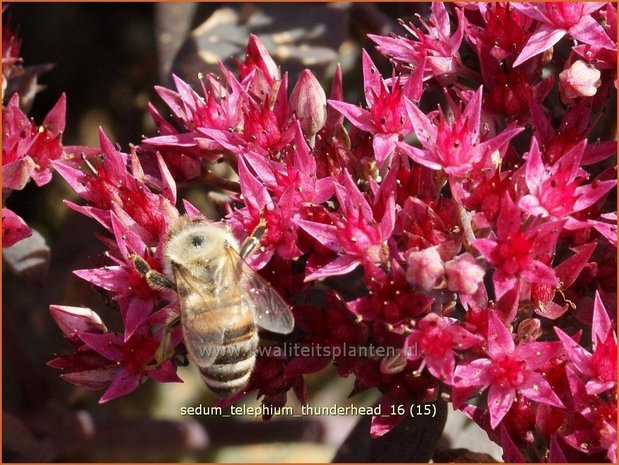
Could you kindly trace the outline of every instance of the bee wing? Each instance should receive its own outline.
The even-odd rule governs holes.
[[[253,311],[254,321],[257,326],[272,332],[282,334],[289,334],[294,329],[294,318],[289,306],[285,301],[273,288],[268,282],[255,272],[251,268],[232,248],[229,248],[230,254],[235,256],[237,265],[238,281],[241,291],[243,306]]]
[[[204,295],[201,290],[201,286],[192,275],[182,268],[178,268],[173,271],[179,297],[179,305],[183,335],[186,348],[191,358],[201,369],[213,364],[220,352],[224,336],[223,331],[215,329],[226,327],[213,321],[213,317],[201,318],[202,314],[209,311],[217,302],[217,297]]]
[[[197,331],[190,325],[183,323],[182,325],[183,333],[186,349],[194,363],[200,368],[205,368],[212,365],[215,361],[220,353],[223,340],[223,332],[206,332]]]

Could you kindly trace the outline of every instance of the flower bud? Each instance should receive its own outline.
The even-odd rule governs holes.
[[[559,76],[560,84],[560,92],[563,100],[568,100],[583,97],[591,97],[595,95],[599,86],[601,85],[601,72],[592,66],[587,64],[581,60],[576,60],[570,67],[561,72]]]
[[[248,42],[246,54],[245,65],[250,67],[254,67],[261,70],[264,77],[270,85],[281,79],[279,68],[257,36],[251,34]]]
[[[406,275],[406,279],[410,284],[418,286],[422,289],[428,291],[436,288],[442,282],[445,272],[444,265],[436,246],[419,251],[413,251],[409,253],[407,258],[408,268]]]
[[[52,316],[66,337],[74,341],[79,341],[77,334],[81,332],[100,333],[108,331],[97,313],[88,308],[77,307],[58,305],[50,305],[49,309]]]
[[[485,273],[484,269],[478,265],[473,256],[468,253],[464,253],[445,263],[445,269],[447,280],[447,286],[449,290],[466,294],[475,294],[483,280]]]
[[[520,322],[518,326],[517,334],[519,339],[525,341],[530,341],[535,340],[541,336],[543,331],[542,332],[541,321],[537,318],[528,318]]]
[[[290,106],[300,123],[304,136],[309,138],[316,134],[323,126],[326,120],[326,95],[320,84],[313,74],[307,69],[301,73],[297,82],[290,96]]]

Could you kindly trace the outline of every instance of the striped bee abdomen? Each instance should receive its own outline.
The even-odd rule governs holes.
[[[254,324],[251,323],[240,327],[230,328],[225,331],[222,345],[217,348],[218,355],[213,364],[200,369],[203,380],[216,395],[223,397],[233,394],[246,386],[254,366],[256,358],[256,349],[258,345],[259,337]]]

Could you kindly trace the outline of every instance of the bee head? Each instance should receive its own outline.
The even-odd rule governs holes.
[[[234,238],[227,227],[220,223],[213,223],[205,219],[192,219],[182,216],[174,223],[169,228],[163,252],[164,258],[164,271],[168,276],[175,269],[181,268],[192,269],[198,265],[202,266],[220,256],[227,244],[233,244]]]

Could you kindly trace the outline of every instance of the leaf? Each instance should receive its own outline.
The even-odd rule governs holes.
[[[191,27],[191,23],[197,9],[197,3],[190,3],[181,2],[177,3],[157,3],[155,6],[155,20],[156,40],[158,45],[159,59],[159,77],[161,82],[165,82],[169,79],[172,66],[176,55],[179,49],[183,44]]]
[[[12,273],[30,283],[37,285],[42,285],[48,274],[50,264],[51,254],[50,249],[42,235],[37,231],[32,228],[32,235],[21,240],[10,247],[3,249],[3,262]]]
[[[348,23],[348,12],[337,5],[324,4],[302,3],[287,7],[281,4],[267,4],[241,3],[226,5],[214,11],[210,16],[187,35],[185,42],[179,50],[169,70],[193,83],[198,72],[218,72],[217,61],[222,60],[228,66],[232,64],[231,57],[243,56],[250,33],[256,34],[279,66],[290,74],[292,82],[304,69],[309,68],[319,80],[324,76],[327,68],[337,60],[339,46],[347,39]],[[181,28],[186,24],[184,18]],[[158,37],[163,33],[158,30]]]
[[[373,418],[367,414],[363,416],[338,451],[332,462],[338,463],[345,462],[399,463],[404,462],[427,462],[433,457],[437,442],[441,437],[447,416],[447,407],[445,402],[438,400],[433,403],[436,407],[436,416],[418,416],[412,417],[407,415],[403,421],[389,432],[378,438],[370,439],[370,424]]]

